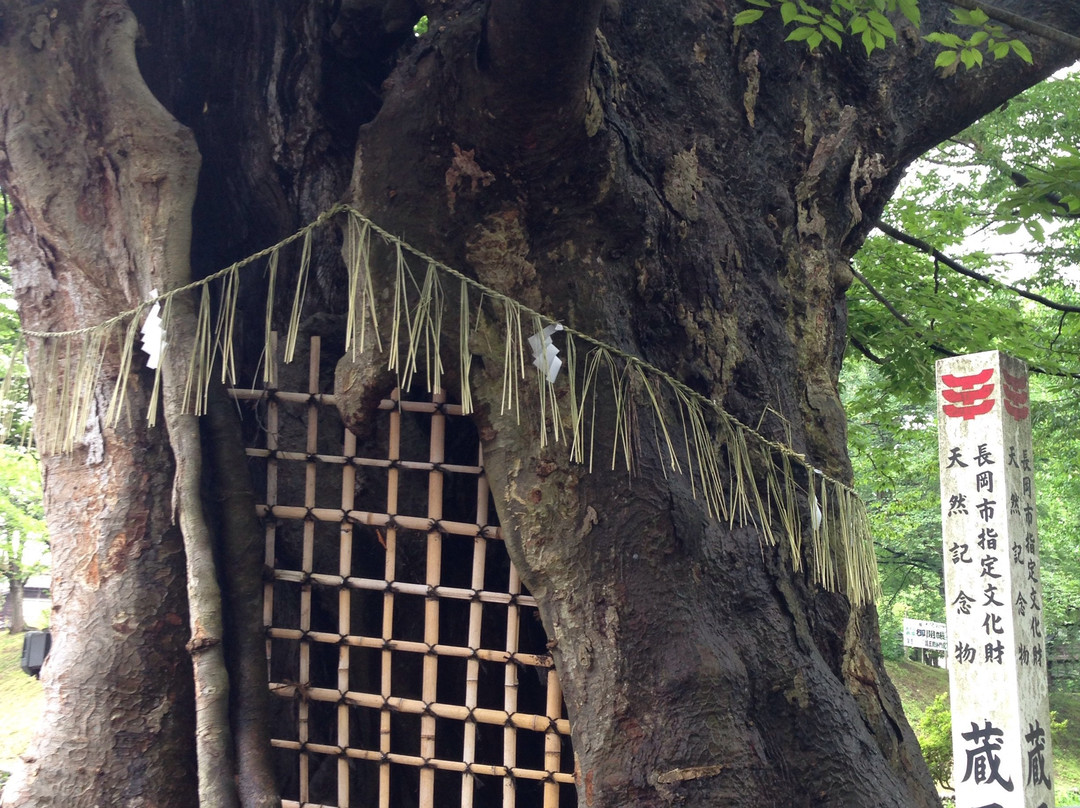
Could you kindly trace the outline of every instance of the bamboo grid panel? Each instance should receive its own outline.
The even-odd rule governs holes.
[[[371,806],[550,808],[577,804],[568,724],[553,661],[544,644],[534,598],[525,592],[503,546],[490,501],[478,439],[473,442],[472,463],[447,463],[446,433],[467,420],[442,392],[414,402],[395,395],[381,403],[375,439],[386,445],[380,457],[357,457],[357,437],[342,426],[331,395],[320,392],[320,340],[311,341],[307,393],[276,390],[278,368],[272,367],[267,390],[232,390],[235,399],[254,403],[262,420],[265,446],[247,450],[265,480],[265,500],[256,507],[265,525],[267,577],[264,602],[269,682],[278,718],[285,715],[293,732],[271,739],[279,763],[294,774],[282,787],[284,808]],[[446,519],[443,491],[450,482],[460,493],[462,480],[475,487],[475,508],[468,518]],[[403,458],[402,429],[427,437],[427,458]],[[343,436],[337,453],[325,454],[329,432]],[[288,541],[294,548],[290,563],[283,562]],[[303,446],[282,445],[293,434]],[[286,502],[287,493],[304,501]]]

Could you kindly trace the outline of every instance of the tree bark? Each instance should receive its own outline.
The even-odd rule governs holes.
[[[245,468],[247,461],[233,402],[221,385],[211,387],[207,416],[204,420],[204,443],[209,470],[207,481],[216,510],[216,520],[220,541],[220,563],[229,573],[224,579],[226,638],[225,649],[230,678],[230,713],[235,745],[237,791],[242,808],[273,808],[281,803],[275,783],[271,757],[265,633],[262,621],[262,610],[265,536],[256,514],[255,497]]]
[[[846,265],[911,159],[1067,61],[1062,52],[1035,42],[1033,67],[1010,60],[942,79],[919,32],[902,27],[899,43],[867,60],[855,46],[817,56],[786,45],[777,20],[734,30],[735,5],[712,0],[567,2],[377,0],[171,3],[131,0],[140,22],[139,66],[161,103],[192,131],[204,159],[193,220],[192,263],[198,277],[267,246],[345,196],[386,228],[500,291],[655,364],[835,477],[850,477],[836,383],[844,344]],[[634,476],[572,465],[562,444],[540,451],[536,414],[499,412],[502,355],[492,311],[485,309],[474,349],[477,420],[509,550],[542,608],[571,715],[582,805],[934,805],[937,797],[878,653],[873,612],[811,585],[781,548],[763,548],[760,530],[717,523],[643,437]],[[45,458],[59,612],[47,679],[49,711],[30,764],[7,788],[4,805],[194,805],[192,702],[184,643],[183,555],[169,506],[173,457],[163,432],[134,419],[112,429],[100,420],[116,364],[111,358],[96,393],[97,416],[75,455]],[[95,323],[138,303],[188,245],[185,203],[197,167],[192,137],[150,98],[129,57],[134,25],[122,2],[65,0],[51,6],[5,3],[0,43],[0,180],[17,205],[9,221],[17,290],[26,326],[43,331]],[[334,238],[315,242],[310,310],[333,326],[345,311]],[[261,350],[262,293],[252,284],[242,289],[242,363],[251,375]],[[1077,31],[1080,11],[1060,1],[1000,4]],[[949,6],[925,0],[926,29],[943,24]],[[144,411],[147,377],[132,380],[132,413]],[[414,39],[409,28],[422,12],[431,16],[430,34]],[[40,357],[32,357],[37,390],[48,384]]]
[[[25,582],[18,578],[8,578],[9,587],[5,606],[10,615],[8,631],[13,634],[25,632],[26,628],[24,609],[24,600]]]
[[[195,805],[191,675],[187,652],[183,544],[172,518],[172,458],[163,429],[148,428],[142,416],[110,425],[104,419],[118,370],[118,357],[109,355],[89,395],[88,420],[73,453],[62,454],[43,444],[46,516],[52,538],[53,578],[53,645],[43,677],[47,701],[42,722],[24,764],[4,789],[4,806]],[[135,20],[121,3],[71,1],[47,6],[5,3],[0,58],[0,103],[2,107],[0,179],[14,206],[7,220],[14,286],[24,328],[39,331],[72,329],[100,322],[143,301],[149,293],[149,275],[189,246],[188,217],[198,157],[191,138],[147,92],[134,61]],[[58,384],[41,352],[31,355],[32,386],[39,400]],[[147,376],[139,374],[128,386],[130,412],[145,414],[148,399]],[[40,441],[48,425],[36,425]]]
[[[1059,51],[1037,46],[1035,67],[1015,63],[945,80],[933,70],[933,56],[910,27],[895,46],[869,60],[855,48],[820,56],[785,47],[773,21],[734,32],[729,7],[708,2],[624,3],[606,5],[582,103],[553,102],[547,109],[558,124],[514,112],[534,99],[559,98],[548,71],[528,69],[532,45],[553,34],[538,15],[518,32],[492,20],[512,3],[492,5],[487,20],[449,14],[431,21],[440,33],[394,72],[379,117],[362,130],[351,194],[357,206],[397,234],[513,298],[659,366],[834,477],[851,478],[837,381],[844,342],[847,265],[911,158],[1068,59]],[[473,346],[483,370],[474,377],[485,460],[511,556],[540,603],[571,718],[582,806],[743,805],[936,806],[936,792],[882,663],[874,612],[810,585],[783,548],[766,548],[758,528],[720,525],[642,437],[634,474],[582,470],[571,465],[564,445],[539,450],[539,409],[501,413],[502,345],[496,310],[483,314]],[[512,53],[520,43],[521,71],[489,71],[485,53]],[[942,24],[946,8],[927,3],[927,26]],[[573,97],[583,80],[567,79],[562,91]]]

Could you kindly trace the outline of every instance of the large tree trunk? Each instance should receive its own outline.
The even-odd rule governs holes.
[[[172,457],[164,428],[146,426],[149,374],[136,374],[127,388],[132,416],[112,426],[105,419],[118,369],[116,355],[108,355],[100,375],[79,402],[68,400],[64,414],[86,420],[75,446],[64,452],[49,424],[36,424],[45,477],[45,512],[52,540],[53,644],[42,677],[46,693],[45,714],[25,765],[5,787],[3,805],[125,805],[177,807],[196,804],[193,776],[193,713],[182,541],[172,511]],[[7,218],[14,287],[24,328],[40,331],[75,329],[97,324],[145,300],[166,264],[184,260],[189,242],[189,210],[199,158],[191,138],[158,104],[142,82],[134,57],[136,21],[120,3],[87,1],[49,5],[4,4],[4,41],[0,50],[0,95],[4,109],[2,183],[16,204]],[[32,388],[39,403],[57,390],[73,366],[49,364],[43,348],[31,355]]]
[[[493,2],[486,10],[470,8],[432,20],[439,33],[393,75],[381,114],[361,132],[352,192],[356,205],[389,229],[514,298],[663,368],[773,440],[789,444],[829,476],[851,479],[837,382],[844,345],[848,260],[886,201],[908,159],[1047,69],[993,71],[945,80],[933,74],[933,57],[910,30],[885,54],[869,61],[855,48],[821,57],[784,46],[770,24],[732,35],[730,8],[714,2]],[[473,348],[480,356],[480,425],[486,466],[512,557],[541,606],[571,717],[582,806],[783,805],[889,806],[936,805],[939,800],[881,660],[874,611],[810,585],[784,547],[767,548],[761,529],[718,522],[642,436],[635,474],[585,470],[569,463],[565,445],[539,449],[540,411],[501,413],[502,345],[482,328]],[[598,38],[567,36],[590,27],[604,6]],[[565,79],[592,57],[587,81]],[[923,13],[938,25],[945,10],[931,4]]]
[[[703,0],[543,0],[176,2],[131,0],[140,24],[140,67],[160,102],[193,132],[204,160],[193,218],[195,272],[205,274],[268,245],[343,197],[395,233],[506,294],[653,363],[838,479],[851,476],[836,382],[844,341],[847,263],[910,159],[1052,70],[1064,57],[1039,46],[1033,68],[1013,60],[943,80],[916,31],[868,61],[856,46],[819,56],[786,45],[774,21],[735,31],[736,4]],[[541,451],[535,412],[500,412],[501,348],[489,323],[477,332],[474,380],[487,468],[512,556],[542,607],[572,720],[581,805],[934,805],[937,797],[879,655],[874,614],[794,573],[788,549],[763,547],[761,529],[718,522],[644,438],[633,475],[572,465],[562,444]],[[32,762],[4,804],[193,804],[190,669],[186,660],[181,545],[169,512],[172,460],[164,436],[137,419],[112,429],[99,421],[114,364],[107,363],[90,432],[74,454],[45,459],[57,602],[48,717]],[[188,135],[147,96],[128,56],[133,29],[124,3],[71,0],[50,6],[6,3],[0,45],[1,181],[15,200],[10,246],[25,324],[40,331],[96,323],[145,299],[154,266],[189,235],[182,216],[195,156]],[[345,307],[334,239],[316,241],[311,313],[340,317]],[[250,375],[261,349],[262,301],[254,284],[242,290],[244,361]],[[1057,25],[1080,28],[1076,10],[1065,1],[1011,6],[1057,12]],[[927,26],[942,24],[947,6],[925,0]],[[147,377],[133,379],[133,413],[142,412]],[[410,26],[424,12],[431,16],[430,34],[414,40]],[[33,357],[38,390],[46,384],[41,357]]]

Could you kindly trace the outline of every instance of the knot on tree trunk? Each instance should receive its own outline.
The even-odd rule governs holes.
[[[192,655],[196,655],[221,644],[221,639],[203,635],[192,637],[185,646],[187,651]]]

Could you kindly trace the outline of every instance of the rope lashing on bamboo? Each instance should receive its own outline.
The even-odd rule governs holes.
[[[571,461],[593,467],[597,391],[606,384],[614,400],[615,437],[611,449],[612,468],[621,454],[627,469],[632,471],[638,407],[652,413],[654,438],[672,472],[685,474],[711,516],[729,524],[757,524],[767,545],[778,544],[772,518],[778,518],[796,570],[801,569],[804,532],[811,539],[812,579],[828,589],[844,591],[856,604],[874,600],[879,579],[864,505],[851,487],[815,468],[802,454],[735,419],[716,401],[706,398],[652,363],[563,323],[567,408],[560,404],[555,385],[540,363],[527,362],[527,334],[540,334],[558,321],[470,277],[409,244],[348,205],[336,205],[283,240],[205,278],[158,295],[97,325],[60,332],[25,331],[25,337],[40,341],[48,379],[60,381],[38,395],[38,440],[47,451],[71,451],[82,438],[94,407],[93,389],[109,346],[120,336],[120,369],[105,418],[114,424],[125,410],[126,390],[141,321],[155,304],[160,304],[165,338],[162,350],[167,350],[172,300],[181,293],[200,293],[195,345],[181,347],[191,351],[184,404],[194,414],[204,413],[212,365],[219,361],[223,381],[235,379],[234,331],[240,271],[265,258],[267,279],[265,355],[269,356],[280,250],[300,240],[300,259],[283,353],[286,363],[294,359],[310,268],[313,231],[337,219],[342,221],[349,302],[345,350],[362,355],[372,343],[387,356],[387,369],[397,374],[402,389],[409,389],[422,366],[428,391],[440,388],[443,371],[443,316],[449,305],[443,283],[458,284],[458,353],[461,411],[472,412],[470,337],[484,315],[471,304],[489,302],[488,313],[502,327],[503,385],[500,408],[519,417],[523,383],[535,375],[535,399],[540,411],[540,445],[567,440]],[[379,312],[371,268],[373,238],[379,240],[393,255],[392,311]],[[154,424],[160,387],[159,362],[149,407],[149,423]],[[211,285],[220,283],[218,313],[212,322]],[[809,525],[805,531],[800,499],[808,501]],[[795,468],[807,477],[805,486],[795,482]],[[422,273],[415,273],[409,260],[425,265]],[[720,448],[727,449],[726,470],[721,465]],[[389,335],[379,323],[390,317]]]

